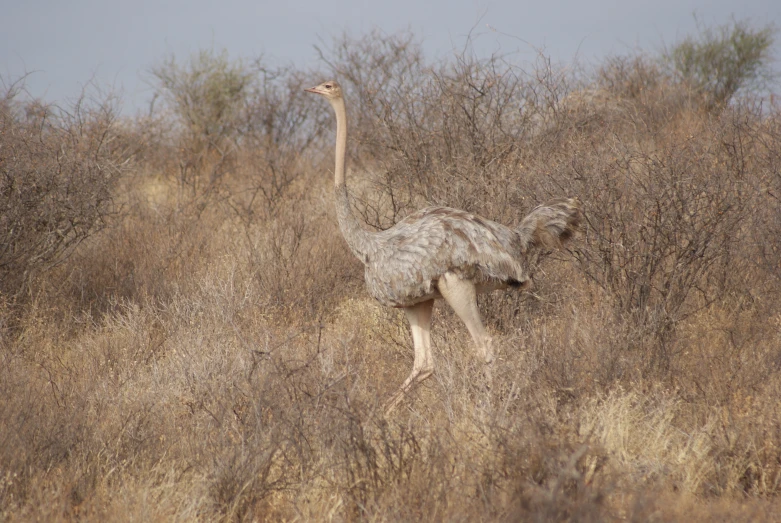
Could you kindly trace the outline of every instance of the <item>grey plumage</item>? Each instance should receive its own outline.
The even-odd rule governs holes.
[[[411,323],[415,345],[415,361],[412,373],[390,401],[388,410],[392,409],[415,383],[424,380],[433,370],[429,336],[431,309],[434,299],[444,298],[465,322],[477,345],[478,351],[488,365],[492,362],[491,340],[480,320],[475,298],[476,294],[510,286],[519,287],[527,283],[539,258],[551,249],[559,247],[576,232],[581,218],[579,202],[575,199],[556,199],[536,208],[514,229],[465,211],[444,207],[428,207],[409,215],[389,229],[381,232],[369,232],[363,229],[351,210],[344,174],[344,161],[347,131],[346,114],[341,89],[336,82],[331,81],[307,90],[325,96],[335,110],[337,126],[335,181],[335,199],[338,223],[349,248],[365,264],[365,279],[369,293],[383,305],[404,308]]]
[[[523,245],[519,236],[516,232],[497,223],[463,211],[442,207],[430,207],[413,213],[391,228],[376,235],[366,263],[365,276],[370,294],[383,304],[396,307],[408,306],[433,298],[441,298],[437,285],[439,277],[449,271],[481,287],[503,286],[512,282],[525,283],[528,279],[527,272],[522,262]]]
[[[438,277],[447,272],[452,272],[462,278],[471,281],[484,291],[526,284],[530,277],[531,261],[536,260],[543,251],[557,246],[572,235],[577,227],[580,215],[577,201],[570,199],[559,199],[538,207],[523,220],[517,230],[467,212],[445,207],[428,207],[409,215],[388,230],[372,234],[361,229],[359,234],[351,225],[341,225],[345,237],[360,239],[351,243],[354,253],[365,264],[365,278],[369,293],[383,305],[395,307],[404,307],[428,300],[442,297],[437,288]],[[335,190],[340,216],[350,210],[346,191],[343,185]],[[340,217],[340,224],[348,221]]]

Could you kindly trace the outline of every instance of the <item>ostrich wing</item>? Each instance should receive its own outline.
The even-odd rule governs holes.
[[[445,272],[454,272],[478,285],[489,287],[523,283],[529,278],[523,265],[522,244],[516,231],[497,223],[463,211],[442,207],[430,207],[411,214],[393,227],[376,235],[373,247],[367,256],[365,276],[369,293],[384,305],[402,307],[438,297],[437,281]]]

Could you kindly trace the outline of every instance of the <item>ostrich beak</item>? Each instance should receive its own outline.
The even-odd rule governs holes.
[[[321,94],[317,87],[318,86],[314,87],[303,89],[307,92],[318,94]]]

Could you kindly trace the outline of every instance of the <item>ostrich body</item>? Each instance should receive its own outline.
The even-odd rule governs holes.
[[[409,215],[389,229],[379,232],[370,232],[363,229],[351,210],[345,179],[345,158],[347,131],[345,104],[341,88],[337,82],[330,81],[305,90],[324,96],[334,108],[337,124],[335,170],[335,197],[338,223],[349,248],[364,264],[368,292],[383,305],[403,308],[409,321],[415,349],[413,370],[397,392],[389,399],[385,412],[390,412],[411,388],[432,374],[434,367],[430,341],[430,328],[434,299],[444,299],[464,322],[476,344],[478,355],[486,365],[486,375],[490,377],[490,366],[494,359],[490,337],[482,323],[477,305],[476,294],[509,287],[524,287],[530,279],[530,264],[548,249],[559,245],[574,233],[580,219],[580,208],[576,199],[558,199],[537,207],[514,229],[467,212],[445,207],[428,207]]]

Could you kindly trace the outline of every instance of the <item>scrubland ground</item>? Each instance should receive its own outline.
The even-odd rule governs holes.
[[[101,215],[61,256],[6,259],[0,317],[0,516],[5,521],[333,520],[414,521],[768,521],[781,519],[781,119],[778,107],[742,98],[718,109],[642,56],[610,60],[595,72],[573,80],[538,62],[529,73],[501,59],[478,60],[467,53],[447,63],[428,64],[409,36],[368,37],[328,49],[328,72],[262,71],[263,83],[253,84],[239,70],[209,70],[213,54],[199,57],[217,84],[249,82],[232,94],[182,79],[188,71],[169,69],[169,81],[183,95],[149,118],[115,121],[108,112],[79,108],[89,117],[66,122],[61,113],[20,112],[13,95],[3,105],[4,173],[36,173],[67,158],[91,176],[76,201],[63,169],[33,187],[5,183],[6,194],[32,198],[46,187],[59,207],[36,207],[24,247],[79,233],[77,218],[62,219],[61,207]],[[546,259],[529,292],[498,292],[480,299],[499,356],[491,389],[481,386],[482,372],[466,329],[446,306],[436,305],[432,336],[437,371],[391,415],[383,418],[381,405],[409,373],[413,347],[403,313],[372,302],[363,288],[362,266],[347,250],[334,219],[331,185],[333,122],[328,106],[300,91],[332,75],[343,81],[351,109],[350,184],[356,209],[369,227],[385,228],[426,202],[460,207],[513,226],[535,205],[551,197],[578,196],[587,220],[569,250]]]

